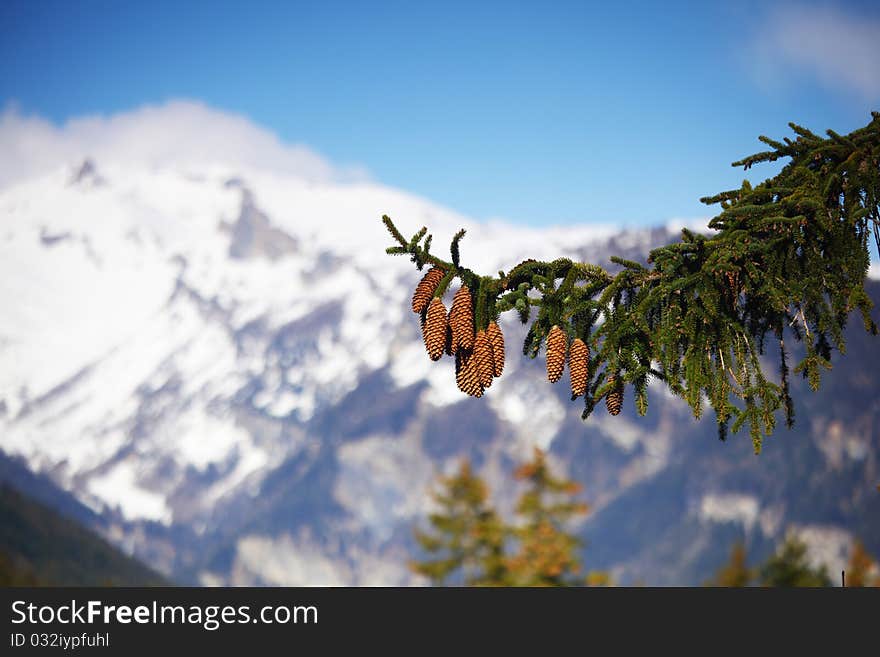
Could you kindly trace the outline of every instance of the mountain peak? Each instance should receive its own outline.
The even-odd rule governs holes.
[[[231,226],[225,223],[221,224],[221,228],[230,233],[231,239],[228,253],[230,257],[241,260],[257,257],[264,257],[274,261],[287,254],[296,253],[298,249],[298,241],[290,235],[272,224],[267,214],[257,206],[252,192],[248,188],[241,186],[241,202],[238,217]]]
[[[79,166],[75,168],[69,180],[69,185],[74,185],[94,187],[103,185],[107,182],[98,172],[95,162],[91,158],[86,157]]]
[[[718,445],[713,422],[695,423],[678,400],[659,395],[644,419],[627,406],[620,417],[596,416],[584,425],[564,386],[547,386],[541,363],[511,356],[503,376],[482,401],[467,398],[456,389],[451,362],[430,363],[408,302],[419,277],[405,262],[385,256],[388,237],[378,218],[386,212],[410,227],[429,226],[439,248],[462,226],[469,230],[463,260],[479,271],[507,268],[527,257],[550,258],[564,255],[607,267],[610,253],[636,260],[676,236],[663,228],[625,231],[586,225],[540,228],[474,222],[421,198],[373,183],[315,182],[239,168],[188,169],[128,167],[100,160],[110,179],[97,194],[85,190],[104,181],[93,159],[85,159],[69,180],[56,173],[0,191],[0,208],[7,213],[0,244],[0,430],[6,451],[19,456],[112,523],[113,538],[161,570],[222,583],[410,583],[406,568],[412,525],[430,509],[429,487],[434,476],[468,455],[506,504],[513,498],[505,477],[513,464],[537,442],[548,447],[586,487],[598,511],[585,525],[593,567],[620,567],[627,576],[651,577],[645,565],[677,582],[695,581],[676,556],[653,562],[643,546],[659,540],[663,555],[683,555],[690,544],[706,551],[731,529],[758,527],[775,507],[799,512],[781,519],[809,525],[867,518],[856,504],[809,509],[782,494],[798,476],[772,445],[755,461],[749,441]],[[843,409],[841,400],[862,397],[861,387],[827,409],[804,398],[799,429],[812,439],[784,446],[809,459],[818,486],[831,485],[846,502],[852,495],[851,471],[876,472],[876,409]],[[870,377],[877,346],[854,340],[832,377],[853,368]],[[788,482],[767,492],[754,512],[746,496],[766,485],[770,472]],[[524,338],[524,328],[513,318],[502,325],[511,345]],[[847,416],[837,443],[824,428]],[[626,531],[635,521],[647,527],[634,542]],[[679,454],[685,451],[689,466],[685,475]],[[837,389],[857,379],[840,376]]]

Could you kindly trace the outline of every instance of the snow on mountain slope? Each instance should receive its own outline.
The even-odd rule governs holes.
[[[473,221],[421,198],[371,182],[299,175],[282,168],[106,157],[91,161],[71,163],[0,188],[0,447],[49,476],[109,521],[109,537],[160,570],[203,583],[268,584],[400,584],[413,582],[407,570],[412,525],[430,509],[429,487],[435,476],[468,454],[490,481],[503,508],[511,507],[510,468],[536,444],[551,448],[557,466],[585,483],[597,517],[586,525],[600,533],[590,553],[620,573],[641,577],[649,566],[670,580],[697,567],[673,561],[688,549],[704,555],[733,527],[745,527],[768,544],[792,517],[802,527],[823,527],[814,540],[855,534],[861,515],[843,529],[833,523],[852,510],[798,511],[798,503],[765,483],[804,459],[821,470],[814,478],[817,490],[832,480],[845,499],[850,483],[821,477],[871,478],[877,463],[875,408],[807,408],[806,440],[792,460],[773,455],[773,440],[759,462],[744,452],[717,452],[711,420],[696,425],[680,402],[654,394],[647,418],[595,416],[582,424],[578,405],[568,404],[564,381],[549,387],[538,363],[520,357],[517,347],[523,331],[514,318],[504,318],[509,350],[504,376],[478,401],[456,390],[451,361],[429,362],[408,302],[419,275],[408,260],[385,255],[390,238],[378,219],[388,213],[405,232],[428,226],[439,254],[463,226],[462,260],[479,271],[507,269],[525,257],[553,258],[563,254],[603,264],[612,253],[636,259],[675,236],[677,227],[627,232],[592,226],[541,229]],[[697,475],[676,455],[683,451],[703,466]],[[847,434],[834,443],[831,430],[846,418]],[[871,347],[854,347],[867,363]],[[843,399],[865,397],[863,385]],[[766,485],[766,500],[755,491]]]
[[[256,438],[230,410],[230,402],[258,379],[252,404],[268,417],[302,423],[352,390],[363,373],[389,366],[398,387],[427,379],[432,405],[460,402],[448,363],[431,367],[416,339],[395,339],[411,322],[406,301],[418,276],[405,261],[394,261],[383,253],[390,240],[377,219],[392,211],[402,227],[431,226],[440,245],[462,226],[472,233],[462,246],[468,262],[490,271],[509,266],[525,255],[556,255],[608,231],[594,228],[541,232],[499,224],[480,225],[411,195],[369,183],[318,183],[264,173],[248,174],[219,169],[200,172],[89,163],[15,185],[0,194],[0,259],[3,269],[0,300],[5,310],[0,328],[0,392],[4,449],[25,456],[34,468],[50,470],[94,505],[119,505],[125,517],[173,522],[175,481],[188,469],[214,473],[201,501],[206,510],[216,499],[297,450],[297,441]],[[497,404],[501,417],[518,424],[517,396],[507,395]],[[564,411],[558,409],[535,420],[550,438]],[[287,344],[275,351],[254,334],[278,336],[288,330]],[[265,246],[286,239],[287,251],[267,254]],[[248,258],[234,252],[244,240],[251,246]],[[157,473],[170,467],[178,476],[156,480]],[[468,240],[480,245],[477,258],[468,253]],[[270,230],[269,243],[258,235]]]

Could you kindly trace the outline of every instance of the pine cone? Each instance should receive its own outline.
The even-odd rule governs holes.
[[[490,346],[492,351],[493,373],[495,377],[500,377],[503,371],[505,358],[505,350],[503,333],[495,321],[489,323],[486,333],[489,340]]]
[[[412,300],[412,309],[414,313],[421,313],[429,304],[440,282],[445,274],[444,270],[435,266],[430,269],[423,277],[416,288]]]
[[[473,358],[480,384],[483,388],[487,388],[491,385],[494,374],[493,358],[490,344],[486,332],[481,330],[476,333],[473,355]]]
[[[451,326],[447,323],[446,331],[445,348],[445,354],[452,356],[455,354],[456,350],[452,337],[452,333]]]
[[[455,356],[455,375],[457,387],[463,392],[467,393],[468,391],[467,383],[465,377],[466,353],[463,349],[457,349]]]
[[[608,411],[613,417],[620,413],[623,401],[623,385],[616,376],[612,375],[609,381],[611,388],[606,395],[606,407]]]
[[[558,325],[554,325],[551,329],[546,339],[546,363],[548,380],[553,384],[560,379],[564,369],[567,341],[567,337],[565,333]]]
[[[580,397],[585,394],[587,388],[588,378],[589,348],[587,344],[579,338],[575,338],[571,343],[569,355],[569,371],[570,375],[572,398]]]
[[[453,348],[462,347],[469,350],[474,348],[474,317],[472,300],[468,287],[463,284],[454,296],[449,315],[449,323],[452,329]]]
[[[480,384],[478,373],[476,369],[476,360],[472,356],[472,351],[460,348],[456,351],[456,382],[460,390],[471,396],[477,397],[481,397],[483,393],[483,388]]]
[[[463,392],[467,393],[464,375],[465,353],[464,349],[458,349],[455,354],[455,378],[457,387]]]
[[[441,358],[444,351],[446,340],[447,317],[445,306],[440,298],[434,297],[429,304],[424,326],[423,335],[425,345],[431,360],[435,361]]]

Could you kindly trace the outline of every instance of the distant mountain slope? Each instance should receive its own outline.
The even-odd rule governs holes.
[[[167,581],[139,562],[121,553],[96,534],[4,484],[0,484],[0,585],[93,586],[154,586],[169,585]]]
[[[417,584],[405,565],[413,550],[412,529],[432,509],[428,491],[437,476],[467,455],[490,483],[500,506],[509,509],[515,497],[511,469],[537,445],[549,449],[555,466],[583,483],[594,511],[581,526],[588,566],[610,569],[621,582],[698,583],[726,556],[732,537],[743,536],[755,555],[770,549],[789,525],[798,529],[833,571],[852,538],[860,536],[874,554],[880,551],[876,484],[880,481],[879,342],[854,325],[848,350],[817,394],[797,386],[797,427],[778,429],[757,458],[746,436],[718,443],[712,417],[695,422],[686,406],[655,385],[647,417],[636,418],[630,397],[618,418],[599,411],[584,424],[563,380],[549,386],[542,363],[520,356],[523,328],[513,316],[502,321],[509,348],[504,374],[479,401],[457,391],[451,359],[429,362],[409,300],[420,275],[407,260],[385,255],[389,239],[378,219],[385,212],[413,233],[423,224],[432,229],[437,253],[459,228],[468,228],[461,260],[481,271],[507,270],[525,257],[550,258],[563,255],[605,265],[613,253],[636,261],[679,235],[668,227],[626,231],[587,225],[544,229],[472,221],[423,199],[373,183],[330,183],[228,168],[179,169],[96,162],[82,176],[78,166],[0,190],[0,445],[28,466],[15,481],[26,482],[29,471],[45,477],[19,489],[80,522],[179,582],[215,584]]]
[[[91,530],[102,531],[106,528],[107,519],[80,502],[72,495],[55,484],[49,476],[32,472],[23,458],[9,455],[0,448],[0,485],[13,489],[34,501],[42,504],[51,510]]]

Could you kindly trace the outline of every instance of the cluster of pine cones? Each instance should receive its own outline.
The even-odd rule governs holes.
[[[412,310],[421,316],[422,333],[426,349],[431,359],[435,361],[440,359],[444,353],[455,357],[456,371],[456,382],[460,390],[473,397],[481,397],[485,389],[491,386],[492,380],[502,374],[505,356],[503,332],[494,320],[484,329],[475,330],[473,303],[469,288],[464,283],[455,294],[448,315],[442,300],[434,295],[446,272],[441,268],[435,266],[426,273],[416,288],[412,301]]]
[[[568,359],[572,400],[586,394],[589,377],[589,364],[590,354],[589,345],[580,338],[575,338],[569,345],[568,336],[564,330],[557,325],[553,325],[546,337],[546,364],[548,380],[553,384],[562,377],[567,354]],[[619,377],[612,375],[609,381],[610,389],[605,398],[606,408],[611,415],[618,415],[621,411],[623,399],[623,387]]]
[[[473,303],[469,288],[464,283],[456,293],[448,313],[440,297],[434,295],[446,272],[435,265],[424,276],[416,287],[412,300],[412,311],[420,315],[424,344],[431,359],[437,362],[445,353],[456,358],[456,382],[460,390],[471,396],[480,397],[496,377],[501,375],[504,365],[504,336],[496,322],[490,321],[485,329],[475,330]],[[578,337],[569,343],[568,334],[555,324],[546,336],[546,364],[548,380],[553,384],[561,378],[568,358],[572,400],[587,393],[590,351],[588,344]],[[618,377],[611,376],[611,387],[605,398],[607,411],[614,416],[620,414],[623,398],[623,387]]]

